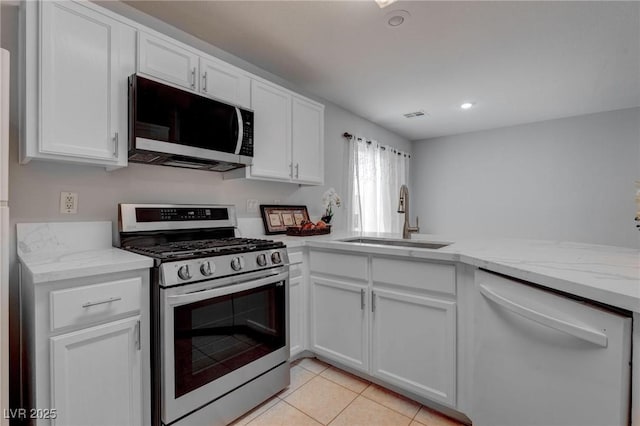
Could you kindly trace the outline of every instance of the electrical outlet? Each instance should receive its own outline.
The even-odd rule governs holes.
[[[76,214],[78,206],[78,194],[71,192],[60,192],[60,213],[69,214]]]
[[[258,200],[253,199],[249,199],[246,203],[246,209],[247,213],[257,213],[258,211]]]

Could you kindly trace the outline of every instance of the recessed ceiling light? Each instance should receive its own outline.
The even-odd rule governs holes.
[[[471,102],[470,102],[466,102],[460,105],[460,109],[467,110],[471,108],[476,104]]]
[[[387,26],[393,28],[397,27],[403,24],[410,16],[409,12],[405,10],[394,10],[385,15],[385,18],[387,22]]]
[[[398,0],[375,0],[378,5],[381,9],[386,7]]]

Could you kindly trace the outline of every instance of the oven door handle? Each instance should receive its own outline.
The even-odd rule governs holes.
[[[242,291],[254,289],[268,284],[272,284],[287,279],[289,274],[288,271],[271,274],[263,278],[242,282],[234,283],[221,287],[196,291],[184,294],[167,296],[167,302],[169,306],[177,306],[196,302],[226,295]]]

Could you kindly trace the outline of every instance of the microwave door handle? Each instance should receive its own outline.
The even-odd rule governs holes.
[[[184,294],[167,296],[167,303],[173,307],[187,304],[218,297],[242,291],[249,290],[269,284],[277,283],[288,278],[288,272],[279,272],[259,279],[238,283],[234,283],[224,286],[206,290],[202,290]]]
[[[234,154],[239,155],[242,147],[242,143],[244,136],[244,131],[243,120],[241,112],[239,108],[235,107],[237,118],[238,132],[236,148]]]

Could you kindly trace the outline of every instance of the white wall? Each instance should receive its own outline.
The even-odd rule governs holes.
[[[412,179],[415,197],[415,212],[420,216],[421,232],[458,236],[497,236],[519,238],[563,240],[632,247],[640,247],[640,233],[635,227],[634,180],[640,180],[640,108],[635,108],[555,120],[413,142],[413,168]]]

